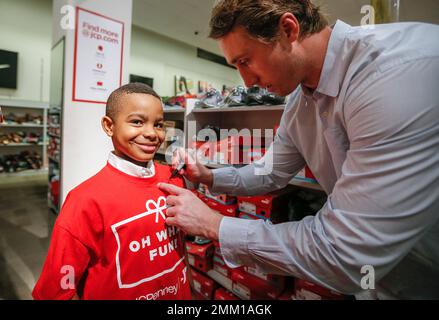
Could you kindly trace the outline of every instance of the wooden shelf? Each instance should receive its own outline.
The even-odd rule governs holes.
[[[195,108],[191,111],[194,113],[203,113],[224,112],[246,112],[267,111],[283,111],[285,107],[285,105],[258,105],[254,106],[247,106],[233,107],[211,108],[201,109],[203,108]]]

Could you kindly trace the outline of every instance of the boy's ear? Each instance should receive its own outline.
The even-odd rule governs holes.
[[[112,137],[113,135],[113,129],[114,125],[113,121],[110,117],[106,116],[104,116],[101,121],[101,124],[104,131],[107,135],[107,136]]]

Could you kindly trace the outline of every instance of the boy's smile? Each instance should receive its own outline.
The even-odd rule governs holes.
[[[165,131],[163,127],[163,110],[161,101],[152,95],[140,93],[132,93],[128,94],[124,94],[118,98],[118,107],[115,119],[107,117],[103,118],[103,128],[112,139],[116,155],[136,164],[144,166],[148,161],[152,160],[157,150],[165,138]]]

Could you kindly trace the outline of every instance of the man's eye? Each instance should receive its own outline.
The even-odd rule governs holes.
[[[242,59],[238,61],[238,64],[243,66],[247,66],[248,64],[248,60],[246,59]]]

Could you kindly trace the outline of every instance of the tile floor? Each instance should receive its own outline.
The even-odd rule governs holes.
[[[0,299],[32,299],[31,292],[40,273],[47,251],[49,243],[49,212],[47,206],[47,176],[43,174],[26,178],[15,179],[3,176],[0,177]]]

